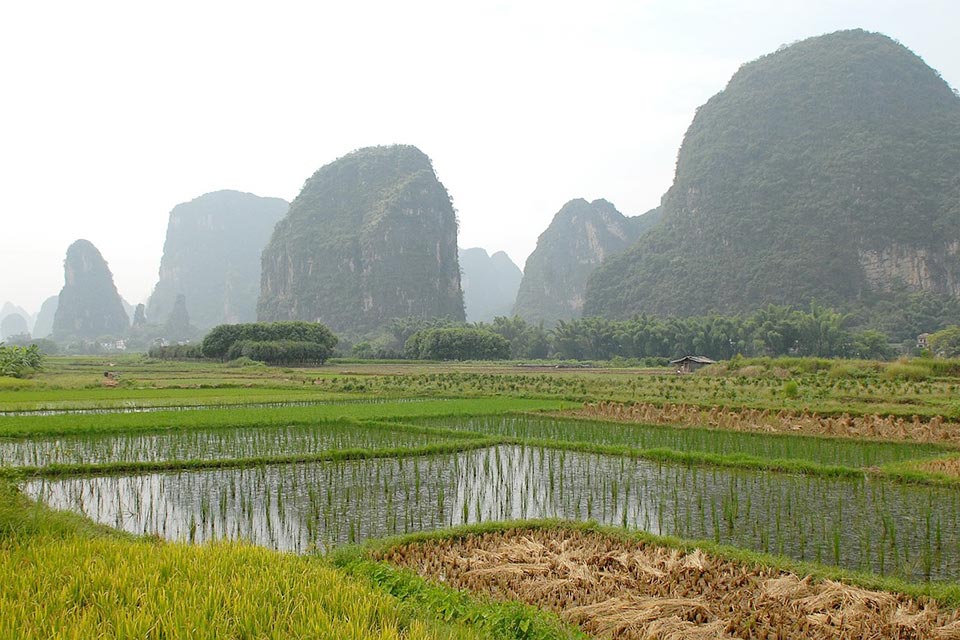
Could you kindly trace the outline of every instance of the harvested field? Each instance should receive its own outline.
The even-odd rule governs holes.
[[[922,471],[941,474],[957,478],[960,478],[960,458],[955,457],[949,458],[942,458],[928,461],[916,464],[916,468]]]
[[[695,406],[677,404],[657,405],[645,403],[631,405],[613,402],[585,403],[582,408],[563,414],[593,419],[753,432],[805,434],[809,435],[947,444],[960,446],[960,424],[946,421],[940,416],[935,416],[925,422],[915,415],[909,420],[899,417],[877,415],[851,416],[847,414],[836,416],[821,416],[816,413],[746,409],[734,411],[714,407],[707,411]]]
[[[649,640],[687,640],[713,638],[772,639],[960,639],[960,611],[940,609],[936,602],[855,587],[832,581],[818,581],[771,569],[760,569],[712,557],[698,550],[690,552],[618,539],[598,533],[562,528],[558,529],[519,529],[402,545],[380,553],[378,559],[402,566],[458,589],[464,589],[501,599],[514,599],[550,609],[591,634],[605,638]]]

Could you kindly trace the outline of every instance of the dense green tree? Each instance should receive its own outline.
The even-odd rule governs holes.
[[[300,345],[306,343],[319,345],[311,354],[315,362],[322,362],[331,356],[338,342],[338,338],[324,324],[296,321],[286,322],[266,322],[220,325],[211,330],[202,340],[202,354],[209,358],[224,359],[228,357],[232,348],[235,343],[296,343]]]
[[[41,369],[43,364],[43,354],[37,345],[21,346],[6,346],[0,342],[0,376],[23,377]]]
[[[408,358],[432,360],[495,360],[508,359],[510,355],[510,343],[503,337],[489,330],[466,327],[447,327],[428,329],[417,333],[410,337],[405,346],[405,352]]]
[[[960,357],[960,326],[954,325],[941,330],[932,334],[928,337],[930,349],[934,355],[950,358]]]

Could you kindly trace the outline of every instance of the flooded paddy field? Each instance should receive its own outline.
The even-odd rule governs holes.
[[[885,480],[700,467],[537,447],[506,445],[478,450],[424,457],[402,457],[119,476],[31,480],[21,485],[24,494],[58,509],[68,509],[129,532],[157,534],[172,540],[244,539],[275,549],[304,552],[372,538],[479,522],[551,517],[584,520],[695,540],[704,540],[843,567],[916,580],[956,581],[960,576],[960,495],[954,488],[904,484]]]

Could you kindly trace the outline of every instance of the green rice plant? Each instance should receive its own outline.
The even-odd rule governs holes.
[[[668,450],[684,454],[699,452],[720,456],[748,457],[757,463],[761,462],[786,461],[808,462],[814,465],[856,468],[878,467],[890,463],[941,456],[954,450],[941,445],[904,442],[887,442],[782,434],[770,434],[721,430],[593,421],[530,415],[499,415],[495,416],[469,416],[419,419],[413,422],[424,425],[511,438],[520,441],[552,441],[556,443],[582,443],[591,446],[623,447],[625,455],[636,455],[639,451]]]
[[[217,409],[198,411],[184,411],[166,410],[150,412],[67,415],[19,415],[0,418],[0,437],[8,438],[81,434],[172,430],[312,425],[324,421],[350,419],[361,420],[403,419],[416,417],[491,414],[522,411],[557,410],[570,407],[569,403],[547,400],[536,400],[516,398],[491,398],[487,399],[436,399],[419,402],[399,401],[376,403],[355,403],[335,405]]]
[[[461,440],[469,435],[462,432],[396,423],[380,423],[349,421],[329,421],[307,426],[239,427],[232,429],[195,429],[182,431],[80,434],[71,436],[0,439],[0,465],[11,467],[42,467],[50,465],[69,465],[77,467],[119,463],[244,459],[277,457],[315,454],[330,450],[383,449],[415,448],[453,438]]]

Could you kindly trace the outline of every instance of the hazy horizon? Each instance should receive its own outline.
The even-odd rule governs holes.
[[[44,299],[61,291],[65,249],[78,237],[93,241],[109,264],[121,295],[132,304],[146,301],[157,277],[170,209],[210,191],[229,189],[293,200],[305,180],[320,167],[359,147],[413,143],[430,156],[460,215],[459,247],[505,251],[520,268],[553,215],[571,198],[605,198],[631,217],[655,207],[672,181],[677,150],[697,108],[723,87],[740,65],[794,41],[842,29],[861,28],[894,37],[921,57],[953,87],[960,85],[960,43],[954,33],[960,8],[944,2],[784,2],[774,7],[758,2],[602,2],[587,9],[572,3],[499,3],[469,10],[443,3],[384,4],[360,3],[335,8],[279,2],[263,8],[222,3],[171,3],[149,8],[120,3],[12,5],[0,30],[0,51],[9,63],[1,73],[6,99],[0,105],[0,168],[4,176],[0,199],[6,211],[0,242],[0,297],[36,313]]]

